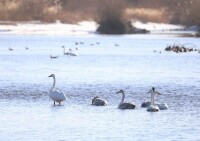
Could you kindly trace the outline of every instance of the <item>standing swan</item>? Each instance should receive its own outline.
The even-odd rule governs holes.
[[[117,94],[121,93],[122,94],[122,98],[120,104],[118,106],[119,109],[135,109],[136,106],[132,103],[128,102],[130,103],[124,103],[125,95],[124,91],[123,90],[119,90],[121,91],[116,92]]]
[[[107,105],[107,101],[104,99],[102,99],[98,96],[97,96],[93,98],[92,101],[92,105],[99,106],[106,106]]]
[[[57,90],[54,90],[56,82],[55,77],[55,76],[56,75],[52,74],[48,77],[52,77],[54,81],[53,84],[52,88],[50,89],[49,96],[54,102],[54,106],[55,106],[55,102],[58,102],[59,104],[60,105],[62,101],[65,101],[66,100],[66,96],[64,95],[65,94]]]

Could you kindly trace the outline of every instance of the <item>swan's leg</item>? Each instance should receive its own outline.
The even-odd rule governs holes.
[[[59,102],[59,105],[61,105],[61,102]]]
[[[55,105],[55,100],[54,102],[54,107]]]

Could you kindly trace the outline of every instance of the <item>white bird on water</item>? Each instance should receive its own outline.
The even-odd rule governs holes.
[[[136,106],[134,106],[136,105],[130,102],[128,103],[124,103],[125,95],[124,91],[123,90],[119,90],[121,91],[116,92],[117,94],[121,93],[122,94],[122,98],[120,104],[118,106],[119,109],[135,109]]]
[[[168,109],[168,105],[164,103],[165,104],[155,104],[155,95],[162,95],[158,92],[154,90],[156,89],[153,87],[152,88],[148,93],[151,93],[151,105],[147,107],[147,111],[154,112],[156,112],[160,110],[164,110]]]
[[[63,54],[65,55],[74,56],[78,56],[78,54],[77,53],[73,53],[71,48],[70,50],[69,48],[69,51],[67,52],[65,52],[65,46],[62,46],[63,50]]]
[[[99,106],[106,106],[107,105],[107,101],[106,100],[101,98],[98,96],[97,96],[93,98],[92,101],[92,105]]]
[[[55,90],[55,86],[56,82],[55,76],[56,75],[52,74],[48,77],[52,77],[53,79],[53,85],[51,89],[50,88],[49,97],[54,101],[54,105],[55,107],[55,102],[58,102],[60,106],[61,104],[61,102],[66,100],[66,98],[65,94],[57,90]]]

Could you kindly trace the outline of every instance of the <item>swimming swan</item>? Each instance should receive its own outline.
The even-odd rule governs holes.
[[[62,46],[63,50],[63,54],[65,55],[74,56],[78,56],[78,54],[77,53],[73,53],[71,48],[70,50],[69,48],[69,51],[67,52],[65,52],[65,46]]]
[[[117,94],[121,93],[122,94],[122,98],[120,104],[118,106],[119,109],[134,109],[136,106],[132,103],[128,102],[130,103],[124,103],[125,95],[124,91],[123,90],[119,90],[121,91],[116,92]]]
[[[50,55],[50,56],[51,59],[55,59],[59,57],[60,56],[54,56]]]
[[[98,96],[97,96],[93,98],[92,101],[92,105],[99,106],[106,106],[107,105],[107,101],[106,100],[101,98]]]
[[[161,95],[161,94],[154,90],[156,89],[153,87],[152,88],[148,93],[151,93],[151,104],[147,107],[147,111],[152,112],[158,112],[159,110],[158,106],[156,105],[155,104],[155,99],[154,98],[156,94]]]
[[[168,109],[168,105],[166,103],[160,104],[155,104],[155,99],[154,98],[156,94],[158,95],[162,95],[158,92],[154,90],[156,89],[153,87],[152,90],[149,91],[149,93],[153,93],[152,92],[154,93],[152,100],[153,98],[153,101],[154,105],[159,106],[157,107],[161,110],[165,110]]]
[[[53,84],[52,88],[50,89],[49,96],[54,102],[54,106],[55,106],[55,102],[58,102],[59,104],[60,105],[62,101],[65,101],[66,100],[66,96],[64,95],[65,94],[57,90],[54,90],[56,82],[55,77],[55,76],[56,75],[52,74],[48,77],[52,77],[54,81]]]

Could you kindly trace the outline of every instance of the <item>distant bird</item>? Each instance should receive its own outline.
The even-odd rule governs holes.
[[[24,48],[27,50],[29,50],[29,48],[27,47]]]
[[[9,51],[13,51],[14,49],[13,48],[9,48]]]
[[[76,42],[75,41],[75,45],[78,45],[80,43]]]
[[[106,100],[101,98],[98,96],[97,96],[93,98],[92,101],[92,105],[99,106],[106,106],[107,105],[107,101]]]
[[[53,79],[53,85],[51,89],[50,88],[49,96],[53,101],[54,102],[54,106],[55,106],[55,102],[59,103],[60,106],[61,104],[61,102],[66,100],[66,98],[65,94],[57,90],[55,90],[55,86],[56,82],[55,76],[56,75],[52,74],[48,77],[52,77]]]
[[[89,45],[94,46],[94,44],[92,43]]]
[[[115,46],[119,46],[119,44],[115,44]]]
[[[73,52],[72,49],[69,49],[69,52],[68,52],[70,56],[78,56],[78,54]]]
[[[119,109],[135,109],[136,105],[135,107],[135,104],[128,102],[130,103],[124,103],[125,95],[124,91],[123,90],[119,90],[121,91],[116,92],[117,94],[121,93],[122,94],[122,98],[120,104],[118,106]]]
[[[62,46],[63,50],[63,54],[65,55],[74,56],[78,56],[78,54],[77,53],[73,53],[71,48],[70,50],[69,48],[69,51],[67,52],[65,52],[65,46]],[[78,48],[77,47],[77,49],[78,49]]]
[[[80,44],[85,44],[82,42],[80,42]]]
[[[51,59],[55,59],[59,57],[60,56],[54,56],[50,55],[50,56]]]
[[[101,43],[97,42],[95,43],[99,45]]]

